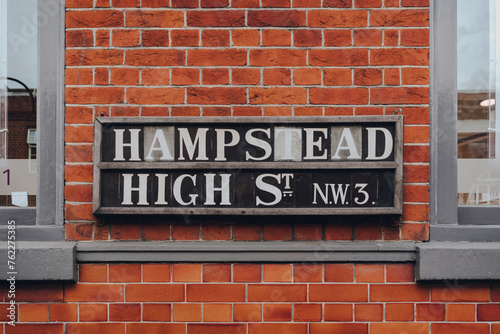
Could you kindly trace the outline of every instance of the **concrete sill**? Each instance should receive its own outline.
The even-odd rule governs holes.
[[[500,257],[500,242],[431,242],[417,244],[417,256],[416,279],[420,281],[445,280],[495,280],[500,279],[500,267],[497,262]]]
[[[15,269],[11,270],[8,266],[8,256],[13,254],[7,252],[13,248],[8,249],[7,242],[0,242],[0,279],[5,280],[12,276],[11,272],[15,271],[16,281],[77,281],[76,250],[76,243],[60,241],[58,242],[15,242],[15,259],[11,260],[15,263]]]

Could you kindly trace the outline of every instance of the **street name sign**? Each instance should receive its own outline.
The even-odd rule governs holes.
[[[95,120],[94,170],[94,214],[118,214],[283,215],[333,215],[402,214],[403,118],[397,115],[383,116],[295,117],[240,117],[228,118],[206,117],[197,118],[173,117],[100,117]]]

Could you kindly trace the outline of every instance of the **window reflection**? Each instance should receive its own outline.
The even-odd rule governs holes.
[[[471,93],[463,92],[458,92],[458,159],[484,159],[495,158],[495,140],[494,142],[495,133],[488,130],[490,127],[490,119],[494,118],[495,107],[493,103],[494,99],[494,93],[484,92]]]
[[[467,205],[500,205],[500,147],[496,133],[499,128],[499,120],[496,114],[496,77],[500,78],[497,72],[500,68],[498,59],[500,54],[496,40],[498,35],[497,30],[497,22],[499,15],[500,0],[458,0],[457,25],[457,83],[458,93],[457,97],[458,161],[458,204]]]
[[[0,206],[12,206],[23,207],[36,205],[36,134],[37,112],[36,108],[37,86],[37,0],[1,0],[0,5]]]

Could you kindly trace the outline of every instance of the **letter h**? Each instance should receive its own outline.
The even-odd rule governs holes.
[[[139,134],[141,129],[129,129],[130,135],[130,139],[131,139],[130,143],[124,143],[124,133],[125,129],[114,129],[115,135],[115,156],[114,161],[125,161],[124,154],[124,147],[130,147],[131,151],[131,156],[130,161],[141,161],[139,154]]]

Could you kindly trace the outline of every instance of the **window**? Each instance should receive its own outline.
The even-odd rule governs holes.
[[[1,65],[2,81],[1,87],[0,126],[0,171],[3,175],[0,179],[0,207],[36,207],[36,159],[32,159],[31,153],[36,146],[36,137],[30,144],[24,140],[28,135],[30,128],[36,127],[37,117],[36,99],[37,95],[37,46],[38,34],[36,29],[37,23],[37,0],[25,0],[21,2],[5,1],[1,3],[3,47]]]
[[[26,200],[26,190],[16,198],[17,194],[7,193],[8,201],[18,204],[14,207],[0,204],[0,252],[0,256],[7,257],[7,226],[9,221],[15,220],[16,241],[39,241],[16,243],[16,260],[17,280],[60,280],[67,281],[76,280],[75,244],[64,241],[63,217],[64,147],[63,137],[64,125],[63,77],[64,61],[64,1],[54,0],[1,0],[0,5],[0,54],[2,61],[0,68],[0,95],[2,103],[2,121],[0,128],[9,130],[6,136],[1,136],[4,153],[0,157],[0,164],[7,164],[10,156],[9,147],[22,147],[23,151],[22,155],[17,156],[28,169],[25,175],[34,174],[35,199],[30,191]],[[6,50],[13,47],[8,43],[25,43],[29,36],[36,36],[37,46],[25,52],[38,52],[35,57],[36,71],[32,68],[28,71],[37,73],[19,80],[25,70],[20,66],[15,83],[22,82],[20,91],[9,91],[10,85],[8,66],[9,58]],[[36,100],[35,114],[26,121],[18,137],[10,136],[14,131],[9,128],[9,94],[16,93],[29,103],[31,99],[30,92]],[[21,9],[21,28],[9,33],[8,27],[12,19],[9,9]],[[5,280],[8,270],[6,261],[0,268],[0,279]],[[28,107],[24,114],[29,114],[32,110]],[[32,125],[35,117],[37,122]],[[15,119],[13,114],[11,120]]]
[[[61,240],[65,234],[62,229],[63,219],[63,140],[64,120],[63,89],[64,29],[63,22],[64,4],[55,0],[7,0],[0,3],[0,99],[0,218],[0,226],[7,226],[7,220],[15,220],[22,240]]]
[[[500,240],[500,229],[494,226],[500,224],[500,133],[500,116],[496,111],[495,98],[500,68],[500,43],[496,43],[500,35],[500,1],[496,0],[445,0],[434,1],[433,24],[434,38],[432,47],[433,65],[432,100],[433,130],[431,166],[432,170],[431,189],[431,240],[442,240],[496,241]]]
[[[497,88],[497,82],[500,77],[497,73],[500,69],[500,45],[497,41],[499,36],[500,2],[496,0],[481,0],[473,3],[469,1],[457,0],[457,114],[458,154],[457,174],[458,178],[458,220],[460,224],[500,224],[500,135],[500,119],[496,109],[495,97]]]
[[[432,4],[431,29],[432,33],[431,54],[431,121],[430,242],[418,244],[416,275],[417,280],[483,280],[500,279],[500,268],[497,264],[500,253],[500,209],[496,187],[497,179],[499,139],[497,135],[497,118],[494,101],[496,93],[496,71],[500,64],[496,47],[497,34],[495,24],[500,18],[498,14],[499,0],[435,0]]]

